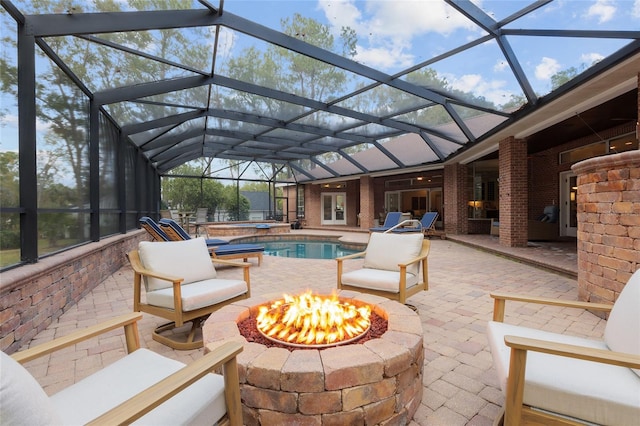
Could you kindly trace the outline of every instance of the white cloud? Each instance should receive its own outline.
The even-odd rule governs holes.
[[[603,23],[608,21],[612,19],[616,12],[616,8],[612,0],[596,0],[595,3],[590,6],[587,12],[587,17],[594,17],[598,18],[599,23]]]
[[[640,18],[640,0],[635,0],[633,5],[631,15],[636,18]]]
[[[18,116],[14,114],[6,114],[0,117],[0,127],[3,127],[17,129],[19,124]],[[38,118],[36,118],[36,132],[45,132],[49,131],[51,127],[51,123],[47,122],[44,122]]]
[[[591,53],[586,53],[581,55],[581,61],[588,66],[590,66],[596,63],[601,61],[605,56],[601,54],[593,52]]]
[[[488,81],[478,74],[468,74],[457,78],[449,75],[447,78],[452,88],[467,92],[472,93],[476,96],[481,96],[497,105],[503,104],[510,99],[512,92],[506,89],[506,82],[502,80],[492,80]]]
[[[493,69],[495,72],[502,72],[507,69],[508,69],[508,62],[505,60],[498,60],[494,66]]]
[[[236,43],[237,36],[234,31],[221,26],[218,36],[218,47],[217,54],[224,58],[230,57],[234,47]],[[214,40],[213,36],[215,33],[212,26],[212,40]]]
[[[370,66],[375,66],[383,68],[409,65],[414,56],[410,52],[417,37],[432,33],[448,36],[459,28],[474,31],[478,28],[468,20],[457,13],[447,3],[430,0],[415,0],[393,1],[366,0],[363,6],[353,0],[319,0],[318,7],[325,15],[335,34],[343,27],[351,27],[359,36],[358,53],[357,60]]]
[[[358,51],[355,60],[370,67],[385,69],[384,68],[398,67],[403,68],[408,67],[414,64],[414,56],[408,53],[403,52],[402,49],[393,49],[389,50],[384,48],[370,48],[358,47]]]
[[[551,78],[551,76],[560,71],[561,67],[558,61],[554,59],[547,57],[543,57],[541,63],[536,66],[535,71],[535,75],[537,79],[542,80],[547,80]]]

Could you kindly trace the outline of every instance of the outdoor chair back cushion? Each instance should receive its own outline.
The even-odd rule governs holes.
[[[181,291],[182,311],[186,312],[217,304],[248,292],[247,282],[239,279],[219,279],[203,237],[189,240],[159,243],[147,242],[141,242],[139,246],[139,253],[141,262],[146,269],[162,274],[185,279],[181,284]],[[171,281],[145,277],[146,299],[148,304],[169,309],[175,309],[173,286]]]
[[[604,334],[604,340],[607,346],[613,351],[627,353],[636,355],[640,355],[640,269],[632,275],[618,297],[613,307],[606,324]],[[637,374],[640,378],[640,369],[632,369]]]
[[[392,271],[400,272],[399,263],[407,263],[417,257],[421,251],[424,238],[422,234],[410,234],[401,235],[389,233],[371,233],[364,260],[364,268]],[[419,271],[419,262],[407,267],[407,272],[413,275],[417,275]]]
[[[0,422],[4,425],[61,425],[61,419],[49,398],[34,377],[20,364],[4,352],[0,352],[0,403],[1,409]]]
[[[183,285],[204,280],[216,278],[217,274],[208,251],[204,237],[181,241],[158,243],[144,241],[139,243],[139,253],[141,262],[146,269],[171,276],[184,278]],[[145,290],[150,292],[166,288],[172,288],[172,282],[145,276]]]
[[[141,348],[102,369],[49,397],[31,374],[20,364],[4,352],[0,356],[0,363],[2,370],[0,377],[0,400],[2,409],[0,418],[2,425],[49,425],[53,426],[85,424],[101,415],[185,366],[182,363]],[[218,374],[209,374],[142,417],[136,423],[146,425],[184,425],[213,424],[226,413],[226,405],[224,397],[224,379]]]

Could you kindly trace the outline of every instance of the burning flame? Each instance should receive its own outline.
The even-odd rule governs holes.
[[[298,296],[283,295],[283,299],[276,301],[269,306],[264,305],[259,307],[257,318],[257,329],[268,338],[288,344],[313,345],[333,345],[352,340],[360,336],[369,329],[371,309],[367,306],[357,307],[349,303],[340,301],[336,295],[324,296],[313,295],[310,290]]]

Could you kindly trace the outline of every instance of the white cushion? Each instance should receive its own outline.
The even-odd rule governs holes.
[[[385,291],[398,294],[399,292],[400,272],[365,268],[357,270],[351,271],[343,274],[341,280],[343,284],[359,287]],[[407,273],[406,284],[407,289],[418,284],[418,276]]]
[[[398,264],[407,262],[414,259],[420,254],[424,237],[421,233],[412,234],[372,233],[367,246],[363,265],[366,268],[378,269],[392,271],[400,271]],[[418,275],[420,262],[407,267],[407,271],[414,275]]]
[[[636,424],[640,418],[640,378],[633,373],[631,369],[530,351],[527,356],[524,395],[523,402],[534,407],[599,424],[616,424],[625,425]],[[505,345],[504,336],[513,335],[601,349],[607,349],[605,342],[560,334],[514,325],[490,321],[487,328],[488,339],[501,388],[505,392],[510,360],[510,348]]]
[[[633,354],[640,355],[640,268],[631,277],[621,292],[616,301],[607,321],[604,333],[604,340],[608,347],[614,351]],[[640,378],[640,369],[633,369],[633,370]]]
[[[51,400],[60,414],[62,421],[58,424],[73,425],[81,425],[86,423],[182,368],[184,364],[157,354],[146,349],[139,349],[99,371],[52,396]],[[138,420],[136,424],[153,425],[213,424],[227,412],[224,397],[224,379],[218,374],[209,374],[201,379]]]
[[[213,305],[248,292],[246,281],[230,279],[210,279],[181,286],[182,311],[186,312]],[[148,292],[146,295],[147,304],[174,309],[173,288],[167,288]]]
[[[209,279],[216,277],[216,271],[212,261],[204,238],[196,238],[188,240],[173,242],[150,242],[144,241],[139,244],[139,251],[140,259],[144,267],[152,271],[178,277],[184,278],[183,284]],[[172,283],[168,281],[145,277],[145,285],[147,292],[172,287]]]
[[[54,406],[42,388],[32,375],[19,363],[4,352],[0,352],[0,424],[5,425],[61,425],[61,420]]]

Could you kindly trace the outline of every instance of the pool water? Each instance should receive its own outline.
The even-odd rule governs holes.
[[[265,246],[264,254],[268,255],[293,258],[316,259],[331,259],[358,252],[354,250],[349,250],[341,247],[340,243],[321,241],[273,241],[261,243]]]

